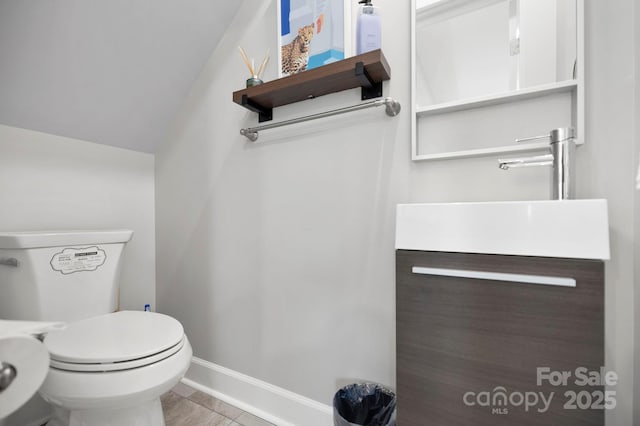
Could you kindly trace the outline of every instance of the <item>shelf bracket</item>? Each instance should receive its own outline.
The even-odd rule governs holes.
[[[374,82],[365,68],[363,62],[357,62],[355,66],[355,74],[360,83],[362,92],[361,93],[361,100],[367,100],[384,96],[383,95],[382,82]]]
[[[259,122],[261,123],[267,121],[271,121],[273,118],[273,108],[266,108],[253,101],[246,96],[246,94],[242,96],[241,102],[242,106],[254,112],[258,113],[259,117]]]

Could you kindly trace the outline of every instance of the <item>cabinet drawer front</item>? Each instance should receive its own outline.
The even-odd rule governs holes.
[[[604,264],[599,261],[453,253],[397,251],[397,364],[398,426],[447,425],[603,425],[604,410],[568,410],[563,407],[569,400],[565,392],[588,392],[597,396],[604,389],[600,386],[577,386],[575,372],[578,367],[597,372],[604,363]],[[547,398],[553,396],[546,411],[542,402],[526,411],[523,405],[479,405],[474,397],[483,392],[493,396],[503,390],[506,394],[534,392]],[[572,373],[565,386],[551,386],[546,379],[538,386],[536,369],[546,367],[551,371],[567,371]]]

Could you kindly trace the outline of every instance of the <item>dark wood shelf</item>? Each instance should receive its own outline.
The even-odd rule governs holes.
[[[362,99],[364,100],[382,96],[382,82],[390,79],[390,68],[381,50],[375,50],[320,67],[237,91],[233,93],[233,101],[238,104],[252,111],[259,113],[259,122],[271,120],[273,108],[324,95],[358,87],[362,87]]]

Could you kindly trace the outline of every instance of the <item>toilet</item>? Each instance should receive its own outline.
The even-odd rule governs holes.
[[[119,271],[123,249],[134,233],[129,230],[105,230],[101,231],[37,232],[0,233],[0,285],[2,292],[0,299],[0,320],[51,321],[63,322],[66,327],[48,332],[43,341],[50,355],[49,371],[38,393],[53,407],[53,416],[46,426],[161,426],[165,424],[159,397],[172,388],[184,375],[191,361],[192,349],[180,322],[167,315],[142,311],[118,311]]]

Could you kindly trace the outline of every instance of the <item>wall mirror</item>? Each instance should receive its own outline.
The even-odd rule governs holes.
[[[545,143],[515,144],[515,139],[531,136],[530,132],[542,133],[559,126],[576,127],[580,144],[583,139],[583,83],[584,79],[583,42],[583,0],[412,0],[413,30],[413,50],[412,59],[414,124],[412,134],[413,160],[448,158],[540,149]],[[487,121],[515,123],[512,129],[502,127],[489,142],[478,142],[482,137],[482,122],[488,129]],[[455,128],[471,126],[468,132]]]

